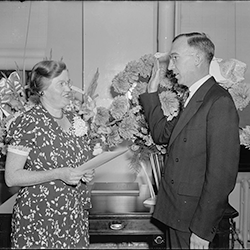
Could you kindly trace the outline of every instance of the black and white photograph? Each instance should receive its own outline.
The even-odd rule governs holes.
[[[8,1],[0,0],[0,249],[150,249],[154,250],[173,249],[250,249],[250,244],[250,39],[250,1],[195,1],[124,1],[60,0]]]

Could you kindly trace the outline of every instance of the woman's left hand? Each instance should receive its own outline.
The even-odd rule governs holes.
[[[93,169],[91,170],[87,170],[83,175],[81,179],[82,181],[87,183],[91,181],[93,180],[91,179],[93,179],[95,174],[95,170]]]

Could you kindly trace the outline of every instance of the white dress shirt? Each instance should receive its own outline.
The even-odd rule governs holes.
[[[197,90],[201,87],[203,83],[204,83],[212,76],[209,74],[199,80],[189,87],[189,96],[186,101],[184,105],[184,107],[186,107],[188,103]]]

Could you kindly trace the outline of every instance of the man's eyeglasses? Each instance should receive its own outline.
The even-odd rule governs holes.
[[[173,54],[169,56],[169,59],[172,60],[173,63],[176,63],[178,60],[180,56],[175,54]]]
[[[194,56],[195,54],[194,53],[179,55],[174,53],[174,54],[169,55],[169,58],[174,64],[178,62],[177,61],[182,57],[189,56]]]

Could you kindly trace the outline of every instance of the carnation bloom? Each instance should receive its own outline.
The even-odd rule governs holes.
[[[146,77],[151,75],[151,73],[154,63],[156,59],[155,58],[152,54],[148,54],[150,55],[145,55],[140,58],[140,60],[142,64],[141,73],[140,71],[141,76],[145,78]]]
[[[138,133],[138,129],[137,128],[138,126],[134,115],[130,114],[130,115],[124,118],[121,122],[119,126],[119,132],[122,137],[126,140],[127,139],[133,139],[136,134]]]
[[[112,86],[114,89],[114,91],[120,94],[126,94],[130,87],[130,84],[128,80],[128,76],[127,76],[126,72],[121,72],[117,74],[112,81]]]
[[[101,125],[102,126],[98,127],[97,132],[99,134],[104,134],[104,135],[112,133],[111,132],[111,128],[109,126],[105,126]]]
[[[94,146],[93,151],[93,153],[91,153],[95,156],[101,154],[103,151],[102,147],[100,143],[98,143]]]
[[[237,83],[233,85],[232,86],[232,87],[228,89],[229,93],[231,94],[233,99],[235,103],[236,108],[240,110],[242,110],[247,106],[250,101],[250,85],[245,83]]]
[[[128,111],[129,107],[128,99],[124,96],[118,96],[114,98],[114,100],[111,105],[110,110],[112,116],[116,119],[121,119],[125,114]]]
[[[247,125],[246,127],[240,130],[240,140],[242,146],[243,144],[246,148],[250,149],[250,126]]]
[[[134,61],[130,62],[126,65],[125,70],[127,77],[128,81],[133,84],[133,83],[138,81],[141,65],[136,62],[137,61]]]
[[[78,116],[75,116],[73,120],[73,130],[76,136],[82,136],[86,135],[88,131],[88,127],[87,123]]]
[[[109,120],[110,115],[109,114],[109,110],[107,108],[103,107],[97,107],[97,111],[96,115],[94,119],[95,124],[98,125],[105,125]]]
[[[176,116],[178,115],[179,106],[179,102],[176,94],[170,91],[164,91],[159,94],[161,105],[164,115],[171,119]]]
[[[120,136],[118,130],[118,126],[114,125],[116,126],[111,127],[111,133],[109,135],[107,140],[109,145],[112,147],[113,146],[115,146],[121,143],[122,143],[123,139]]]

